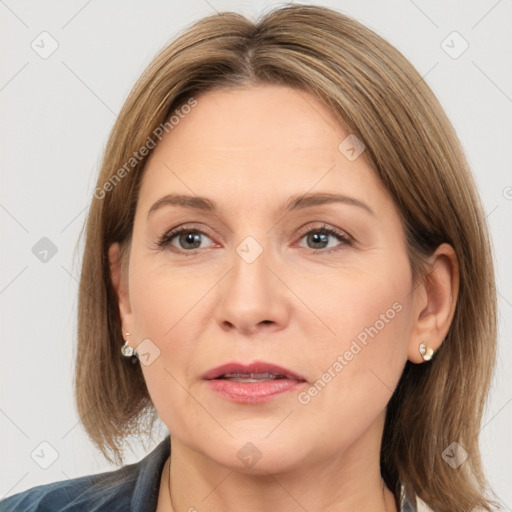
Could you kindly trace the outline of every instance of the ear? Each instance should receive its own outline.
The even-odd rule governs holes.
[[[121,249],[119,243],[114,243],[109,248],[108,254],[109,258],[110,276],[117,298],[121,321],[123,332],[123,338],[126,339],[125,333],[128,332],[132,333],[133,323],[131,308],[129,300],[128,285],[128,278],[127,265],[123,267],[121,260]]]
[[[423,363],[424,361],[419,351],[419,346],[423,341],[435,351],[441,346],[447,334],[454,315],[459,289],[459,270],[457,258],[454,249],[448,243],[443,243],[438,247],[429,260],[430,271],[424,281],[417,286],[414,291],[414,320],[408,352],[408,359],[414,363]]]

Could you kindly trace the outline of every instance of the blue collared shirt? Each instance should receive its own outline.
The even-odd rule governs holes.
[[[170,438],[168,435],[157,447],[139,462],[127,465],[117,470],[37,486],[8,497],[0,502],[0,512],[155,512],[157,506],[160,482],[163,469],[170,452]],[[402,495],[401,501],[400,512],[417,512],[417,507]]]

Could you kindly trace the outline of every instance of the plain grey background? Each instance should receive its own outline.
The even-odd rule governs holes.
[[[81,247],[74,258],[74,249],[93,192],[102,152],[114,120],[133,84],[158,51],[195,20],[218,11],[233,10],[254,17],[283,2],[259,1],[191,0],[186,3],[157,1],[85,0],[63,2],[0,0],[2,69],[0,78],[2,183],[0,195],[0,220],[2,228],[0,292],[1,307],[0,498],[37,485],[112,469],[88,439],[76,415],[72,393],[76,327],[76,309]],[[351,15],[387,39],[405,54],[434,90],[454,125],[467,153],[486,211],[494,246],[500,310],[499,358],[491,396],[482,427],[481,444],[484,464],[490,481],[505,510],[512,510],[512,372],[511,330],[512,326],[512,229],[512,75],[511,0],[451,1],[401,0],[313,1]],[[137,461],[167,434],[162,424],[153,439],[128,451],[127,463]]]

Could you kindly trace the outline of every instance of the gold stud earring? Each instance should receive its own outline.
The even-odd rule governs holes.
[[[434,353],[434,351],[429,345],[424,342],[422,342],[419,346],[419,351],[424,361],[429,361],[432,357]]]

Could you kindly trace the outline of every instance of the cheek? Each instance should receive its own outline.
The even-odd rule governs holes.
[[[315,349],[328,356],[348,351],[355,340],[362,349],[357,359],[363,360],[374,357],[385,357],[386,353],[402,347],[406,338],[409,324],[409,306],[412,298],[410,268],[405,249],[400,251],[388,248],[371,251],[363,255],[354,253],[354,257],[343,267],[325,270],[324,287],[318,287],[321,280],[318,276],[307,277],[307,272],[296,278],[295,289],[297,293],[307,298],[307,304],[310,308],[323,323],[323,329],[319,329],[319,322],[311,322],[310,334],[314,335],[312,329],[316,330]],[[323,332],[323,336],[319,338],[318,332]],[[356,346],[352,352],[358,351]],[[326,363],[323,356],[321,362]]]
[[[138,342],[145,339],[150,339],[159,355],[146,366],[141,360],[141,366],[148,390],[155,407],[168,426],[173,425],[172,431],[183,427],[185,432],[193,419],[194,411],[185,419],[180,415],[188,409],[190,397],[184,388],[188,388],[190,375],[194,375],[196,361],[198,357],[197,341],[204,329],[204,320],[212,317],[204,312],[208,301],[200,299],[217,281],[211,273],[191,272],[185,269],[175,268],[171,273],[164,259],[139,258],[134,257],[130,269],[130,300],[133,317],[134,327]]]
[[[297,399],[312,417],[328,416],[329,423],[343,429],[345,439],[357,439],[361,432],[370,426],[386,406],[398,382],[407,359],[407,349],[411,327],[411,305],[410,283],[407,260],[397,259],[393,262],[371,266],[372,270],[368,271],[361,267],[358,271],[331,280],[330,284],[336,290],[318,302],[318,310],[323,312],[322,318],[336,334],[317,339],[314,349],[317,381]],[[325,450],[333,441],[332,430],[328,429],[324,434]],[[321,301],[325,307],[321,310]]]
[[[191,323],[190,318],[198,319],[202,305],[202,298],[215,283],[215,278],[210,271],[198,269],[191,271],[190,267],[175,265],[172,269],[164,256],[155,258],[151,253],[135,261],[130,268],[130,301],[136,329],[139,335],[153,339],[157,342],[162,343],[164,339],[170,342],[178,337],[185,342],[190,338],[190,334],[184,337],[182,330],[190,327]]]

